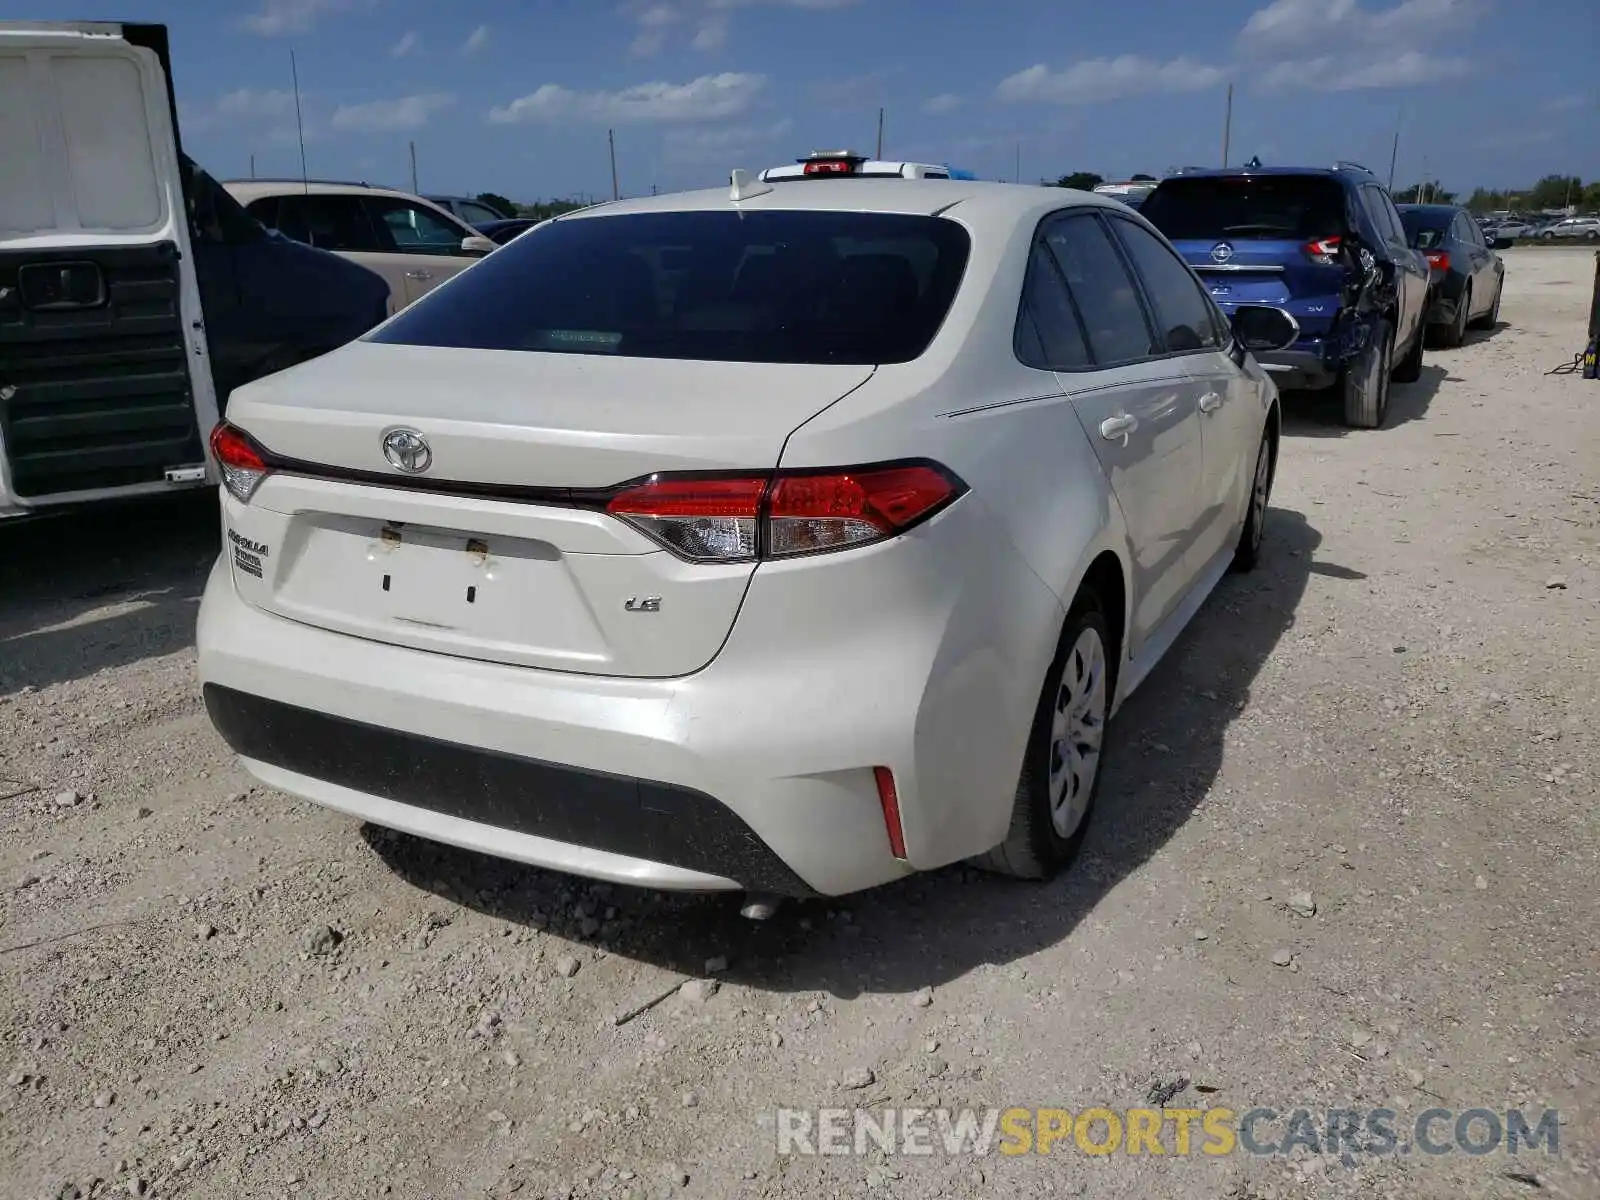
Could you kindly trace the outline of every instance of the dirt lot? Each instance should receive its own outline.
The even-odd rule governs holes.
[[[1389,429],[1351,434],[1325,403],[1294,396],[1263,570],[1225,583],[1165,664],[1127,707],[1085,860],[1050,886],[1015,885],[957,868],[840,903],[796,906],[765,925],[741,922],[727,898],[670,897],[588,885],[385,834],[251,785],[210,730],[196,694],[192,633],[201,580],[217,536],[215,504],[191,502],[0,529],[0,777],[0,882],[0,1193],[7,1197],[495,1197],[1154,1196],[1209,1197],[1600,1197],[1600,820],[1600,384],[1543,373],[1579,348],[1593,266],[1586,251],[1510,251],[1501,328],[1427,357],[1422,382],[1397,389]],[[1291,1158],[1085,1155],[1063,1142],[1050,1156],[778,1157],[771,1113],[780,1106],[1138,1106],[1170,1096],[1173,1107],[1394,1108],[1404,1122],[1425,1108],[1561,1109],[1560,1152],[1351,1159],[1296,1150]],[[720,983],[689,989],[619,1025],[622,1014],[689,979]]]

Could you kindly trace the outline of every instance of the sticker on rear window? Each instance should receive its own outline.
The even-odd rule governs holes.
[[[538,333],[534,349],[567,352],[611,353],[616,351],[622,340],[621,332],[577,330],[543,330]]]

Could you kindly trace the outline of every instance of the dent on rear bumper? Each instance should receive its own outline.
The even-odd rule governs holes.
[[[761,566],[726,646],[710,666],[688,677],[654,680],[606,678],[499,665],[384,645],[271,616],[242,602],[220,560],[209,581],[197,632],[201,682],[431,739],[693,790],[726,805],[809,890],[841,894],[980,853],[1002,839],[1044,663],[1035,661],[1041,626],[1059,629],[1059,605],[977,504],[962,501],[922,528],[879,547]],[[707,865],[688,872],[637,853],[619,856],[475,822],[246,761],[246,766],[270,785],[392,827],[551,868],[660,887],[725,887],[745,882]],[[892,856],[871,772],[883,765],[895,772],[907,846],[907,862]]]

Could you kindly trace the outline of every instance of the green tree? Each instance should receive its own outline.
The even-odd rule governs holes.
[[[1143,173],[1135,173],[1130,178],[1131,181],[1142,181],[1157,182],[1156,177]]]
[[[1569,195],[1575,203],[1584,190],[1578,176],[1553,175],[1543,176],[1526,195],[1525,200],[1527,207],[1537,210],[1561,208],[1569,202]]]
[[[547,201],[538,201],[531,204],[515,205],[517,216],[539,220],[544,220],[585,207],[581,202],[569,199],[554,199]]]
[[[502,195],[496,193],[484,192],[477,195],[476,200],[506,215],[514,214],[517,210],[517,206],[510,200]]]
[[[1438,181],[1424,181],[1413,185],[1394,194],[1393,198],[1396,203],[1411,204],[1422,202],[1433,204],[1449,204],[1454,202],[1456,194],[1443,188]]]
[[[1510,208],[1508,196],[1505,192],[1477,187],[1473,191],[1464,205],[1474,213],[1483,214]]]
[[[1060,176],[1053,186],[1088,191],[1104,182],[1104,178],[1097,173],[1085,171],[1078,171]]]
[[[1600,209],[1600,180],[1586,185],[1583,190],[1581,205],[1584,210],[1592,212]]]

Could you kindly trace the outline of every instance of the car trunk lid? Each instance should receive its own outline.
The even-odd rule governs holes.
[[[278,615],[363,638],[490,661],[607,675],[661,677],[693,672],[714,658],[735,619],[753,563],[688,563],[603,509],[603,491],[657,472],[774,469],[790,432],[870,377],[872,366],[685,361],[357,343],[236,392],[229,418],[287,466],[269,475],[246,505],[229,499],[226,514],[234,580],[245,600]],[[427,461],[402,459],[403,471],[385,453],[385,436],[406,429],[427,444]]]

